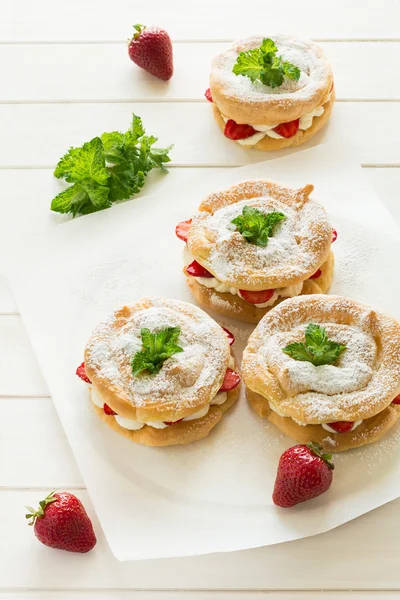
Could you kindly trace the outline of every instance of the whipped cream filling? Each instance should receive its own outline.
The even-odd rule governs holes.
[[[267,302],[253,305],[258,308],[262,308],[272,306],[276,301],[280,297],[288,298],[300,295],[303,287],[303,281],[283,288],[278,288],[274,290],[274,293]],[[208,288],[212,288],[221,293],[229,293],[233,295],[237,295],[245,300],[242,296],[239,289],[236,288],[220,281],[214,277],[212,278],[195,277],[194,279],[200,284]]]
[[[158,429],[163,429],[170,426],[162,421],[156,421],[142,422],[124,417],[120,415],[114,415],[116,422],[122,427],[129,430],[140,430],[146,425]],[[210,403],[195,413],[182,419],[183,422],[190,421],[204,417],[209,411],[211,405],[221,405],[225,403],[227,399],[227,392],[218,392],[215,397],[211,399]],[[99,394],[90,383],[89,385],[92,402],[102,410],[104,407],[104,402]],[[229,362],[229,368],[234,368],[234,360],[231,355]]]
[[[272,411],[273,411],[281,417],[290,418],[299,425],[302,426],[307,426],[308,424],[304,422],[298,420],[292,417],[288,417],[280,411],[279,410],[272,402],[269,402],[269,405]],[[331,427],[326,423],[321,423],[320,425],[327,431],[334,434],[339,433]],[[363,421],[364,420],[358,420],[354,422],[352,428],[348,431],[350,432],[354,431]]]
[[[249,124],[258,132],[246,138],[237,140],[239,144],[251,146],[256,144],[266,136],[276,139],[283,139],[283,137],[274,130],[280,123],[273,125]],[[322,105],[300,117],[299,124],[299,130],[308,130],[312,125],[314,117],[320,117],[324,112],[324,108]],[[221,112],[221,115],[225,123],[230,119],[224,116]],[[327,103],[330,99],[330,94],[326,101]]]

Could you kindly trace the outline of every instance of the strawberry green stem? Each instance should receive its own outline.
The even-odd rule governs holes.
[[[315,442],[311,441],[311,442],[307,444],[307,446],[311,452],[323,460],[328,467],[332,470],[334,469],[334,465],[332,461],[332,454],[327,453],[323,453],[323,451],[321,445]]]
[[[146,26],[141,24],[137,24],[133,26],[136,31],[136,32],[133,37],[133,39],[137,39],[145,28],[146,28]]]
[[[25,514],[25,518],[30,520],[28,524],[31,526],[35,523],[36,519],[40,519],[44,516],[45,510],[48,504],[57,501],[57,497],[54,496],[55,492],[56,491],[52,491],[45,499],[39,502],[39,508],[35,511],[32,507],[28,506],[24,507],[31,512]]]

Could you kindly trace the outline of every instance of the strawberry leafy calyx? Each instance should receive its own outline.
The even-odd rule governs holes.
[[[37,510],[36,510],[29,506],[24,507],[30,512],[25,514],[25,518],[30,520],[29,521],[28,525],[33,526],[38,518],[39,519],[44,517],[46,507],[50,504],[58,500],[58,498],[54,495],[56,491],[52,491],[45,499],[39,502],[39,506]]]
[[[307,444],[306,445],[309,450],[315,455],[323,460],[330,470],[334,470],[334,465],[332,461],[332,454],[323,452],[321,445],[316,442],[311,441]]]
[[[135,40],[138,39],[140,35],[146,28],[146,26],[141,24],[137,24],[132,27],[135,29],[136,33],[134,33],[133,38],[131,38]]]

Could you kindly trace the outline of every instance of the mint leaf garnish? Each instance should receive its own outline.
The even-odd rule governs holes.
[[[299,68],[291,63],[282,59],[282,57],[276,54],[278,50],[273,40],[266,37],[260,47],[239,53],[237,60],[233,67],[233,73],[237,75],[241,75],[249,77],[253,82],[258,79],[264,84],[272,88],[279,87],[283,82],[285,77],[298,82],[301,72]]]
[[[292,343],[281,350],[296,360],[310,362],[315,366],[328,365],[335,364],[341,354],[346,350],[346,346],[336,343],[328,338],[325,328],[315,324],[310,323],[307,327],[305,333],[305,343],[299,342]]]
[[[284,214],[280,212],[265,213],[257,209],[246,205],[242,208],[242,213],[230,222],[235,225],[237,229],[248,242],[263,247],[267,246],[269,237],[271,237],[277,224],[285,218]]]
[[[154,168],[160,168],[163,172],[167,172],[164,164],[170,161],[168,154],[172,146],[163,149],[153,147],[158,140],[153,136],[146,136],[141,118],[133,114],[132,122],[128,131],[124,133],[118,132],[103,133],[101,137],[97,137],[77,148],[72,148],[60,159],[54,172],[55,177],[74,184],[56,196],[51,203],[51,210],[56,212],[78,214],[86,214],[110,207],[113,202],[126,199],[139,192],[144,185],[147,174]]]
[[[156,333],[152,333],[149,329],[145,328],[141,330],[141,337],[143,346],[142,350],[136,353],[133,358],[131,364],[133,376],[136,376],[144,371],[154,374],[158,373],[162,367],[164,361],[171,357],[173,354],[183,352],[183,348],[177,345],[178,338],[180,334],[180,327],[168,327]]]

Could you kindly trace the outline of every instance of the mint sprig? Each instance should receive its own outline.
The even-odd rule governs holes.
[[[292,80],[298,81],[300,77],[301,72],[299,68],[288,61],[284,61],[282,57],[277,55],[278,50],[273,40],[269,38],[265,38],[260,47],[239,53],[237,60],[233,67],[233,73],[237,75],[241,75],[249,77],[253,82],[258,79],[264,84],[272,88],[281,86],[285,77]]]
[[[262,247],[266,247],[268,243],[269,237],[271,237],[277,224],[285,218],[284,213],[273,211],[275,212],[265,213],[256,208],[245,205],[242,210],[242,214],[233,219],[231,223],[235,225],[237,229],[248,242]]]
[[[307,327],[305,333],[305,343],[299,342],[293,342],[281,350],[296,360],[311,362],[314,366],[329,365],[335,364],[341,354],[346,350],[346,346],[337,343],[328,339],[325,328],[315,324],[310,323]]]
[[[157,140],[154,136],[147,136],[140,117],[133,114],[131,126],[126,133],[117,132],[103,133],[101,137],[97,137],[77,148],[70,148],[66,154],[60,159],[54,172],[54,176],[73,184],[55,197],[51,204],[51,210],[61,213],[86,214],[110,207],[116,201],[127,199],[140,191],[144,184],[147,174],[154,168],[160,168],[163,172],[167,172],[164,164],[170,161],[168,154],[172,146],[162,149],[153,147]]]
[[[131,362],[132,372],[135,377],[144,371],[154,374],[158,373],[161,369],[165,360],[171,357],[173,354],[183,352],[183,348],[177,345],[178,338],[181,332],[180,327],[169,327],[153,334],[148,328],[141,329],[141,336],[143,348],[135,354]]]

